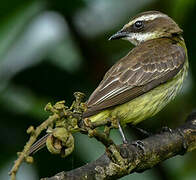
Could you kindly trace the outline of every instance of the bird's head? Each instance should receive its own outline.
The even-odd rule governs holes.
[[[178,25],[170,17],[165,14],[158,11],[146,11],[148,12],[141,13],[131,19],[131,21],[125,25],[122,29],[115,34],[109,38],[109,40],[118,39],[122,38],[123,39],[130,41],[132,44],[137,45],[148,40],[164,37],[171,37],[182,33],[182,29],[180,29]]]

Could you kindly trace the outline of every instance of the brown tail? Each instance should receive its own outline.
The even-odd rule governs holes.
[[[47,138],[49,135],[50,134],[47,134],[41,138],[36,142],[32,145],[29,151],[29,155],[36,153],[38,151],[44,147],[45,147]]]

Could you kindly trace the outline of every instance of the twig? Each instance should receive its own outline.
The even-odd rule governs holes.
[[[15,180],[16,178],[16,174],[18,170],[19,167],[24,160],[24,158],[27,162],[31,163],[33,160],[33,158],[29,156],[28,155],[29,150],[32,145],[37,139],[37,138],[44,129],[45,129],[51,124],[59,118],[59,115],[55,114],[54,114],[51,116],[39,126],[34,130],[35,129],[31,126],[27,131],[28,133],[32,133],[31,134],[29,141],[26,144],[23,150],[23,151],[18,153],[19,157],[18,158],[15,162],[13,167],[9,173],[10,177],[11,175],[11,180]]]
[[[174,130],[163,132],[159,134],[156,134],[145,139],[141,141],[144,147],[144,151],[140,148],[133,145],[135,143],[133,142],[126,145],[119,145],[120,153],[121,151],[121,156],[127,160],[127,163],[125,167],[119,166],[113,163],[108,157],[106,153],[101,156],[100,158],[95,161],[76,169],[66,172],[61,172],[52,177],[48,178],[44,178],[41,180],[74,180],[85,179],[89,180],[94,179],[116,179],[118,178],[134,172],[142,172],[154,166],[167,159],[177,155],[182,155],[186,152],[192,151],[196,149],[196,110],[188,117],[186,123],[180,127]]]
[[[83,97],[84,99],[84,94],[80,92],[74,92],[75,100],[72,104],[73,105],[69,108],[65,105],[65,101],[60,101],[53,105],[53,107],[51,103],[46,104],[45,110],[50,112],[54,115],[52,115],[39,126],[38,126],[35,130],[33,126],[31,126],[27,129],[27,133],[31,135],[30,136],[29,140],[24,147],[23,151],[22,152],[18,152],[18,158],[15,162],[14,165],[9,173],[10,177],[11,175],[11,180],[15,180],[16,178],[16,174],[20,166],[24,160],[28,163],[33,163],[33,157],[29,156],[33,144],[37,139],[41,132],[49,127],[53,126],[57,127],[55,133],[58,137],[56,138],[62,141],[63,146],[62,146],[57,146],[63,148],[64,145],[66,148],[64,152],[59,149],[58,153],[63,152],[63,156],[66,156],[72,152],[74,147],[74,140],[72,135],[72,131],[77,131],[79,130],[78,125],[77,126],[79,120],[81,119],[81,115],[85,108],[84,103],[82,103]],[[49,149],[57,149],[53,148],[53,142],[51,137],[47,142],[50,143]],[[46,140],[46,136],[43,138]]]

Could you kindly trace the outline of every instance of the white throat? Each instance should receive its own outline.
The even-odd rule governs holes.
[[[155,36],[156,32],[147,32],[145,33],[131,33],[128,37],[124,38],[124,39],[129,41],[136,46],[141,43],[151,39],[153,39],[157,36]]]

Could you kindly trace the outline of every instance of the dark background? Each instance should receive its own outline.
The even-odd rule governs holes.
[[[111,42],[107,40],[111,35],[117,31],[135,15],[140,12],[148,10],[158,10],[166,13],[174,19],[184,31],[184,36],[188,50],[190,67],[189,71],[189,75],[179,96],[157,115],[138,126],[144,127],[152,132],[156,132],[160,130],[162,126],[168,126],[173,128],[183,123],[186,117],[196,106],[196,60],[196,53],[196,0],[190,0],[74,0],[70,1],[66,0],[8,0],[0,2],[0,180],[8,179],[8,172],[16,158],[16,152],[21,150],[28,139],[26,129],[31,125],[37,126],[49,116],[43,109],[48,102],[55,102],[65,99],[68,105],[73,101],[73,92],[78,91],[84,92],[88,97],[98,84],[109,67],[126,54],[133,46],[128,42],[120,40]],[[59,156],[51,155],[45,148],[34,156],[36,162],[32,165],[23,164],[18,173],[18,179],[23,180],[33,180],[42,177],[51,176],[63,170],[69,170],[83,165],[88,162],[95,160],[100,155],[104,152],[104,147],[94,140],[80,134],[75,134],[76,141],[74,154],[62,160]],[[196,151],[182,156],[178,156],[164,162],[159,166],[140,174],[134,174],[121,179],[125,179],[166,180],[172,179],[177,180],[192,180],[196,179]],[[119,133],[113,129],[112,136],[117,143],[121,143]],[[125,128],[126,133],[131,139],[136,139],[136,137],[129,128]]]

